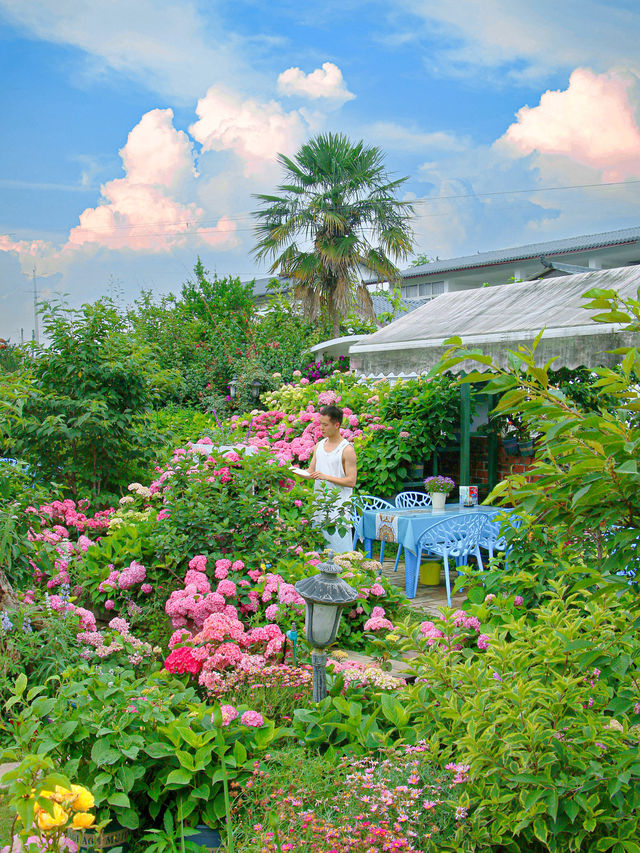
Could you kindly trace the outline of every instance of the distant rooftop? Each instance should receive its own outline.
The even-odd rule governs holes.
[[[403,279],[408,279],[459,270],[491,266],[521,260],[536,258],[542,255],[563,255],[591,249],[628,244],[640,241],[640,227],[630,228],[532,244],[484,252],[479,252],[474,255],[436,261],[404,270],[400,274]],[[371,279],[367,284],[375,283],[375,279]]]

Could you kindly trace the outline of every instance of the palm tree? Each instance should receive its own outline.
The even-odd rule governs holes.
[[[300,301],[305,315],[312,320],[324,315],[332,319],[334,336],[338,336],[340,321],[355,303],[365,315],[373,316],[371,296],[361,277],[364,270],[383,282],[397,280],[398,271],[393,261],[406,258],[412,251],[413,235],[409,223],[413,210],[411,204],[397,199],[394,195],[407,178],[392,180],[384,167],[382,151],[378,148],[365,146],[363,141],[353,144],[344,134],[319,134],[302,146],[293,159],[280,153],[278,161],[285,171],[284,182],[278,187],[279,195],[257,194],[263,209],[255,212],[259,222],[255,228],[258,241],[252,252],[257,259],[274,258],[270,271],[293,280],[295,298]]]

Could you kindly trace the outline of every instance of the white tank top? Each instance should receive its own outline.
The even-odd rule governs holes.
[[[322,473],[341,478],[346,476],[343,464],[343,453],[349,442],[343,438],[338,445],[329,453],[325,449],[326,437],[318,443],[316,450],[316,470]],[[326,481],[316,480],[314,486],[315,491],[328,489],[336,493],[336,504],[342,504],[351,499],[353,487],[341,486]]]

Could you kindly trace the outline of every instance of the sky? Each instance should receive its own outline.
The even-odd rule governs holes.
[[[254,193],[271,193],[282,178],[276,154],[294,155],[304,141],[319,132],[341,132],[384,150],[387,169],[396,177],[408,176],[401,195],[415,204],[415,253],[442,258],[638,225],[640,196],[640,5],[634,0],[400,0],[382,2],[291,0],[77,0],[0,0],[0,116],[0,336],[16,341],[33,330],[33,282],[41,298],[64,296],[73,307],[107,294],[129,305],[146,289],[157,295],[180,291],[199,256],[210,273],[250,278],[268,273],[252,256]]]

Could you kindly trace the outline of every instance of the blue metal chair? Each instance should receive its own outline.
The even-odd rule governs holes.
[[[363,510],[391,509],[395,508],[392,504],[385,500],[371,495],[358,495],[351,498],[351,514],[354,527],[353,549],[355,550],[357,543],[361,537],[359,537],[355,529],[360,518]],[[383,563],[384,547],[385,543],[381,540],[380,563]]]
[[[415,577],[407,578],[407,585],[412,591],[411,598],[416,596],[421,559],[423,552],[442,557],[444,563],[447,601],[451,607],[451,590],[449,568],[449,557],[455,558],[457,565],[466,565],[469,554],[474,555],[481,571],[483,567],[479,543],[486,524],[486,517],[481,513],[471,513],[465,516],[457,516],[437,522],[423,531],[417,542],[417,556]]]
[[[396,507],[404,509],[422,507],[427,508],[432,505],[432,501],[430,495],[424,493],[413,491],[406,491],[398,494],[395,499]],[[398,547],[397,554],[394,566],[394,572],[397,571],[403,547],[399,542]]]

